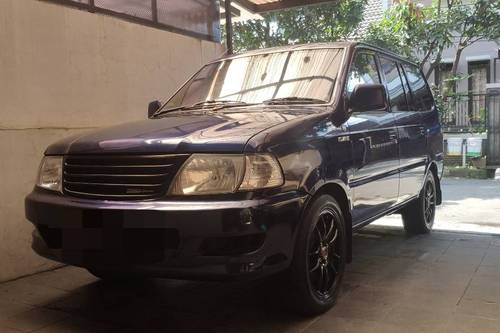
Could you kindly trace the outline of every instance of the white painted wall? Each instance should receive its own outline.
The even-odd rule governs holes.
[[[49,268],[54,264],[35,255],[30,248],[32,226],[24,217],[24,197],[32,190],[39,162],[47,145],[65,136],[87,129],[145,118],[147,114],[147,104],[150,100],[166,98],[204,63],[217,57],[223,53],[222,47],[218,44],[139,25],[108,16],[94,14],[68,7],[35,0],[0,0],[0,243],[0,282]]]

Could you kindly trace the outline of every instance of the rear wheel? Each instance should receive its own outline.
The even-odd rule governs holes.
[[[487,175],[488,179],[495,179],[496,169],[487,169]]]
[[[299,231],[294,257],[291,269],[293,303],[297,311],[303,314],[312,315],[324,312],[334,305],[339,294],[346,261],[346,235],[343,215],[339,205],[334,198],[328,195],[322,195],[313,202],[303,222]]]
[[[407,232],[413,234],[418,234],[429,233],[432,229],[434,222],[436,208],[437,196],[435,179],[432,173],[429,172],[426,177],[424,185],[418,198],[409,204],[402,210],[402,215],[404,227]]]

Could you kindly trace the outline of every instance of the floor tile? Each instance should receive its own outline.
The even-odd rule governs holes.
[[[3,323],[4,326],[9,328],[16,329],[22,331],[29,332],[37,330],[50,325],[59,321],[67,317],[67,314],[59,312],[40,308],[36,308],[25,312],[20,313],[9,318]]]

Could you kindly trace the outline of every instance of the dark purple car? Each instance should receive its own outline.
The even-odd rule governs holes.
[[[290,286],[288,293],[300,310],[308,314],[323,312],[335,303],[346,263],[351,261],[351,232],[389,213],[401,213],[406,231],[413,233],[428,233],[432,228],[436,206],[441,203],[440,178],[443,166],[442,136],[437,109],[427,82],[416,65],[389,52],[360,43],[330,43],[269,49],[223,58],[205,66],[183,85],[167,103],[151,102],[149,109],[149,119],[99,130],[59,141],[46,150],[35,189],[26,199],[26,216],[36,227],[33,236],[33,248],[39,255],[69,264],[84,267],[97,276],[112,279],[142,276],[189,279],[253,278],[283,272]]]

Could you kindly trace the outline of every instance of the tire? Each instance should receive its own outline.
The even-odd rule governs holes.
[[[402,211],[402,216],[404,227],[407,233],[412,234],[421,234],[430,233],[433,227],[436,209],[436,205],[437,195],[435,178],[430,171],[425,178],[424,185],[418,198],[410,203]]]
[[[487,178],[490,179],[495,179],[496,169],[487,169]]]
[[[321,195],[311,204],[299,229],[294,257],[292,262],[290,275],[292,292],[289,291],[292,301],[293,310],[304,315],[315,315],[325,312],[335,304],[340,291],[341,284],[344,273],[346,260],[346,234],[343,214],[337,201],[329,195]]]

